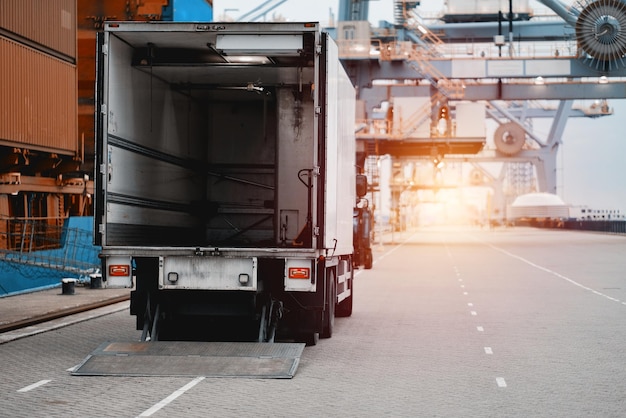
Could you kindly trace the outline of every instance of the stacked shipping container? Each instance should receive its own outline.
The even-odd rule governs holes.
[[[20,43],[4,37],[0,37],[0,89],[1,93],[0,98],[0,139],[2,145],[30,148],[49,152],[73,155],[77,152],[76,117],[76,66]]]
[[[52,55],[61,54],[71,61],[75,58],[76,52],[76,0],[1,0],[0,5],[0,27],[10,32],[16,37],[20,37],[21,42],[34,43],[39,48],[45,48]]]
[[[0,145],[74,156],[78,154],[77,116],[76,21],[76,0],[1,0],[0,5],[0,93]]]

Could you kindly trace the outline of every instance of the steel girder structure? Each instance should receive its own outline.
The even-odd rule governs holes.
[[[379,49],[377,57],[344,57],[344,63],[368,112],[393,97],[434,97],[443,93],[446,100],[487,101],[488,116],[507,128],[500,131],[502,149],[483,150],[482,144],[470,143],[464,138],[433,138],[429,140],[405,138],[400,140],[359,134],[360,149],[367,153],[389,154],[398,159],[432,155],[434,145],[438,154],[446,154],[446,159],[468,161],[478,166],[481,162],[528,162],[536,166],[539,191],[556,193],[556,158],[568,117],[581,115],[572,109],[573,101],[583,99],[626,99],[626,83],[614,78],[626,75],[626,6],[622,0],[598,0],[579,3],[583,10],[567,8],[560,3],[546,0],[544,4],[553,9],[564,20],[557,22],[516,22],[509,37],[519,43],[536,40],[569,42],[561,52],[542,56],[522,56],[513,52],[514,45],[509,45],[510,53],[505,57],[501,56],[502,44],[498,45],[498,55],[484,53],[462,57],[446,54],[442,43],[493,41],[498,27],[496,23],[430,25],[425,31],[423,24],[406,21],[392,31],[386,30],[384,37],[372,39],[372,44]],[[525,122],[531,113],[518,114],[510,109],[510,102],[532,100],[558,101],[558,108],[552,112],[554,119],[547,138],[539,138]],[[397,50],[397,45],[410,43],[421,49],[434,39],[438,44],[417,54],[413,51]],[[453,81],[462,86],[462,95],[453,96],[442,89],[441,85],[449,85]],[[526,143],[526,136],[537,145],[527,150],[509,143]],[[394,48],[395,54],[382,60],[383,48]],[[396,80],[386,85],[377,85],[373,80]],[[591,116],[610,115],[608,108]],[[575,51],[571,53],[571,42],[576,42]],[[389,44],[390,33],[397,38]],[[506,202],[493,202],[504,208]],[[415,63],[420,60],[427,61],[427,65]],[[502,116],[510,121],[503,124]]]

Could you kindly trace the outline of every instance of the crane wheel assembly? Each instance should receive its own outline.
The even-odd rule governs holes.
[[[512,156],[521,151],[525,143],[525,133],[523,128],[516,124],[511,122],[500,124],[500,126],[496,129],[494,136],[494,142],[497,149],[500,153]]]
[[[576,37],[582,49],[585,53],[584,60],[590,60],[590,65],[601,65],[606,69],[610,69],[620,63],[625,67],[624,55],[626,55],[626,3],[620,0],[597,0],[587,2],[578,17],[575,28],[576,32]]]

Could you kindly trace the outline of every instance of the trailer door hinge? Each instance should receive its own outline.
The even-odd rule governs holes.
[[[317,166],[313,167],[313,168],[312,172],[314,176],[320,176],[321,172],[320,170],[320,166]]]
[[[321,55],[322,53],[322,46],[321,44],[317,44],[316,46],[316,50],[315,51],[317,55]]]
[[[102,45],[102,50],[101,50],[104,55],[107,55],[108,53],[108,43],[107,45],[106,43]]]
[[[100,234],[104,234],[105,230],[104,225],[102,224],[98,224],[98,231]]]
[[[320,230],[319,226],[315,226],[313,229],[313,235],[315,236],[319,236],[320,234]]]
[[[320,106],[316,106],[315,109],[315,114],[317,115],[321,114],[321,108]]]
[[[102,104],[101,107],[101,113],[106,115],[107,111],[107,106],[106,104]]]

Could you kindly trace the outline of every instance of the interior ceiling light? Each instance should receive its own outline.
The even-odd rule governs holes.
[[[273,56],[299,56],[303,48],[303,36],[300,34],[284,34],[280,35],[270,34],[253,35],[243,34],[217,34],[215,49],[228,56],[250,56],[254,55]]]
[[[229,63],[241,64],[245,64],[264,65],[270,64],[273,62],[266,56],[249,56],[243,55],[235,56],[229,55],[224,57]]]

